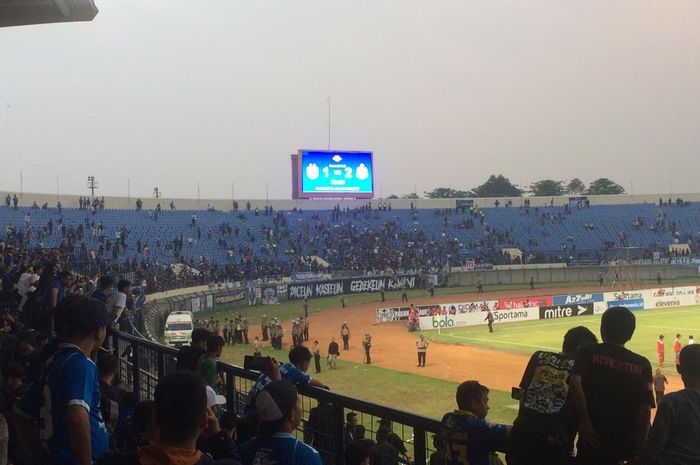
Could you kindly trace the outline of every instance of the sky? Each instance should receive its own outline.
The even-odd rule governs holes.
[[[328,148],[328,96],[331,95],[331,148],[374,151],[376,195],[419,193],[441,186],[467,190],[484,182],[490,174],[502,174],[523,187],[544,178],[560,179],[610,177],[635,194],[697,192],[700,139],[700,3],[695,0],[510,0],[457,1],[393,0],[314,1],[298,0],[95,0],[100,12],[92,22],[0,28],[0,190],[19,191],[21,170],[24,192],[56,193],[87,194],[86,178],[93,174],[100,184],[99,195],[150,196],[157,185],[165,197],[196,198],[217,198],[242,198],[289,198],[291,194],[290,155],[300,149]]]

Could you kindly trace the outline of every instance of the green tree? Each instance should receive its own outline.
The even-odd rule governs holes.
[[[544,179],[531,184],[530,189],[531,193],[536,196],[560,196],[564,194],[565,190],[563,181],[557,181],[549,179]]]
[[[578,178],[573,178],[568,184],[566,188],[566,193],[571,194],[583,194],[586,190],[585,184]]]
[[[427,198],[464,198],[475,197],[470,191],[464,191],[452,189],[453,188],[439,187],[441,188],[436,188],[432,191],[428,192],[424,192]]]
[[[403,199],[413,199],[411,200],[419,199],[419,197],[417,193],[413,192],[412,193],[406,194],[401,197]]]
[[[518,197],[522,196],[522,190],[510,182],[508,178],[506,178],[502,175],[494,176],[496,175],[491,175],[485,183],[477,187],[472,190],[475,197]]]
[[[607,178],[599,178],[592,182],[591,182],[587,191],[587,194],[592,195],[603,195],[620,194],[624,194],[625,190],[622,186]]]

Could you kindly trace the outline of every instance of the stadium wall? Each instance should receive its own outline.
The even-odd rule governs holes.
[[[268,204],[279,210],[291,210],[295,208],[301,208],[305,210],[329,210],[339,204],[343,207],[355,208],[370,203],[375,207],[388,200],[395,209],[409,209],[412,203],[418,209],[455,208],[457,199],[384,199],[362,200],[323,199],[303,200],[279,199],[244,199],[236,198],[240,210],[245,210],[247,201],[251,203],[251,209],[258,208],[262,210]],[[207,199],[159,198],[141,197],[144,210],[154,209],[159,202],[163,210],[168,210],[171,200],[175,202],[176,208],[180,210],[206,210],[210,205],[218,210],[227,211],[232,209],[232,199]],[[36,193],[22,193],[20,199],[20,192],[0,191],[0,201],[4,202],[7,195],[18,195],[20,207],[30,207],[34,201],[39,206],[46,202],[53,209],[59,199],[64,208],[78,208],[79,195],[63,195]],[[592,205],[607,205],[648,203],[657,204],[660,196],[666,202],[670,196],[661,194],[650,194],[648,195],[600,195],[586,196]],[[121,209],[134,210],[137,197],[104,196],[106,209]],[[562,205],[569,202],[569,196],[557,197],[527,197],[533,206],[548,206],[553,198],[555,205]],[[506,198],[477,198],[471,199],[476,207],[493,207],[496,200],[503,204]],[[686,201],[700,201],[700,193],[676,193],[671,196],[674,201],[678,196]],[[518,208],[526,197],[513,197],[513,206]],[[98,191],[96,196],[102,197]]]
[[[455,287],[472,287],[477,285],[479,281],[485,286],[509,284],[527,284],[532,276],[537,285],[545,284],[571,282],[598,282],[601,272],[605,277],[609,270],[619,269],[619,282],[655,281],[659,272],[663,281],[684,278],[694,278],[700,275],[698,268],[693,266],[683,267],[668,264],[662,265],[655,265],[637,265],[633,267],[599,266],[575,266],[569,267],[563,266],[549,267],[545,265],[531,266],[511,266],[506,269],[479,269],[470,271],[454,272],[448,273],[446,286]]]
[[[492,310],[495,322],[500,323],[575,317],[601,314],[610,307],[623,306],[633,311],[673,308],[700,305],[700,286],[667,287],[606,292],[553,295],[544,295],[537,297],[509,298],[494,300],[452,302],[413,306],[418,312],[421,330],[481,325],[485,324],[486,310]],[[408,320],[410,308],[406,306],[377,308],[375,320],[379,323]]]

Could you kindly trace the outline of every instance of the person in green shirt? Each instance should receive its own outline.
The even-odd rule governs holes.
[[[221,394],[221,390],[223,386],[223,381],[218,371],[217,361],[221,355],[224,344],[224,340],[221,336],[210,334],[207,339],[207,353],[200,358],[199,365],[199,372],[203,377],[207,385],[213,388],[217,394]]]

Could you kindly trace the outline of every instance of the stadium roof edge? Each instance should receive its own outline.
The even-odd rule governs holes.
[[[92,21],[99,11],[93,0],[0,0],[0,27],[19,26],[54,23],[65,22]]]

